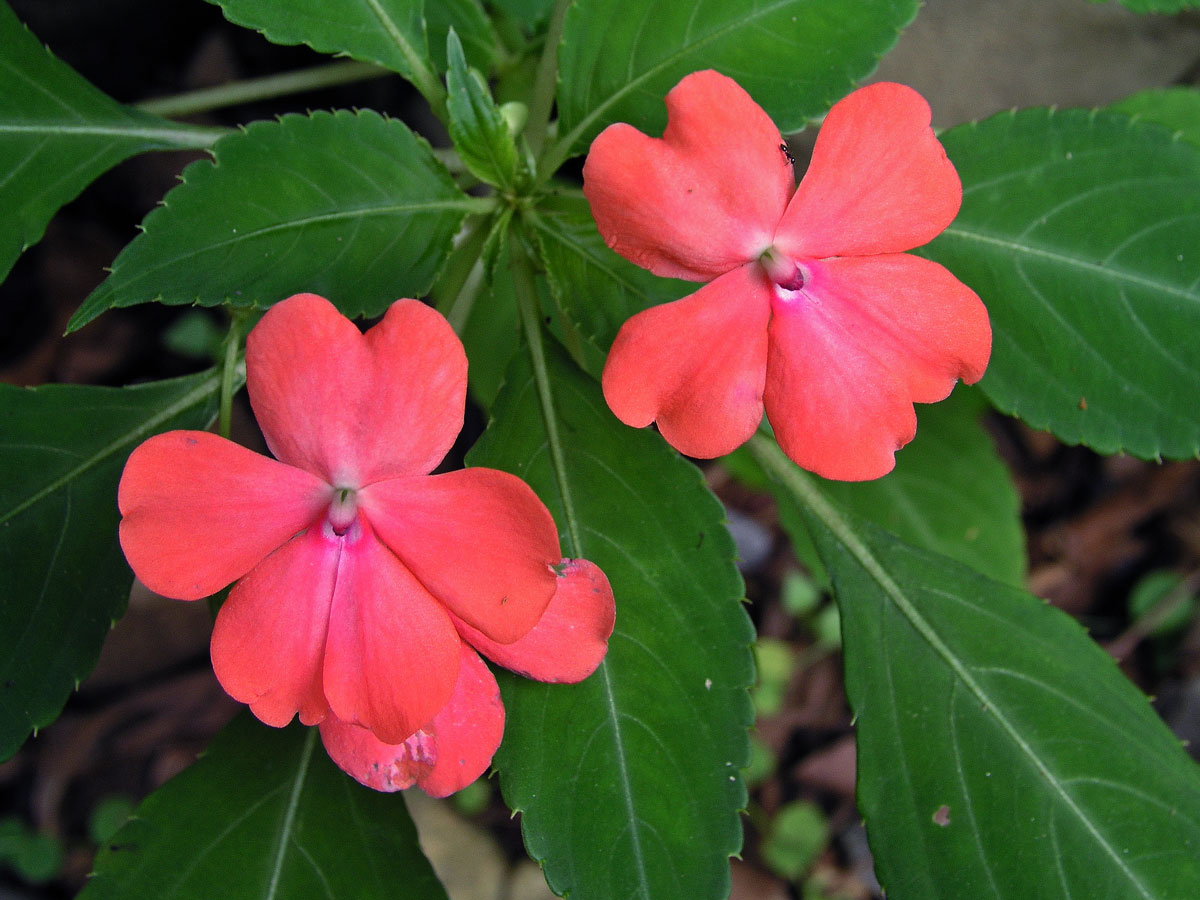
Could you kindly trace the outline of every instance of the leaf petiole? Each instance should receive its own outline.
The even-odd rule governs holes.
[[[169,96],[141,101],[134,106],[145,112],[166,117],[179,117],[292,94],[396,74],[378,65],[356,61],[347,61],[321,65],[275,75],[237,81]]]

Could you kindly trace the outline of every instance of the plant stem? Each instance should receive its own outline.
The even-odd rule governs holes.
[[[451,254],[433,293],[436,308],[445,316],[457,334],[461,335],[471,308],[475,291],[463,292],[479,259],[488,236],[491,225],[494,220],[493,216],[479,216],[468,219],[461,237]]]
[[[376,65],[355,61],[332,63],[265,77],[243,80],[166,97],[150,99],[136,104],[137,109],[166,117],[178,117],[275,97],[381,77],[395,73]]]
[[[218,434],[228,440],[231,431],[232,399],[236,383],[239,381],[241,332],[247,314],[247,310],[236,310],[231,313],[230,327],[224,342],[224,354],[221,375],[218,421]]]
[[[544,144],[556,91],[558,74],[557,53],[563,31],[565,16],[572,0],[556,0],[549,23],[545,43],[537,68],[529,109],[529,116],[525,133],[526,139],[535,158],[540,154]]]
[[[510,241],[510,255],[516,303],[530,355],[546,432],[551,461],[563,506],[567,536],[567,556],[579,556],[582,545],[570,485],[566,477],[565,453],[559,432],[553,393],[546,361],[535,276],[523,228],[514,228]]]

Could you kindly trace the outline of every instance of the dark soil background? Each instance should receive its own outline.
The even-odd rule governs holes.
[[[1032,590],[1083,620],[1181,737],[1200,748],[1200,623],[1194,615],[1165,636],[1154,636],[1129,613],[1130,594],[1149,574],[1174,573],[1185,581],[1177,595],[1200,592],[1200,462],[1148,463],[1124,457],[1103,458],[996,415],[988,424],[1023,496]],[[208,616],[204,606],[163,601],[135,589],[129,612],[112,633],[95,672],[71,699],[62,717],[0,767],[0,821],[15,816],[64,850],[56,875],[38,885],[0,868],[0,899],[72,897],[84,882],[95,847],[88,826],[107,797],[138,800],[188,764],[236,709],[213,680],[207,656]],[[1017,104],[1104,104],[1141,88],[1193,82],[1200,56],[1200,20],[1193,16],[1139,18],[1119,8],[1068,0],[1042,3],[933,0],[884,63],[879,76],[911,83],[932,100],[936,124],[948,125]],[[745,567],[750,609],[762,636],[777,640],[793,663],[780,682],[781,709],[759,719],[756,736],[777,763],[753,791],[744,859],[734,862],[734,898],[799,898],[799,889],[770,870],[762,844],[778,809],[799,798],[817,804],[827,817],[831,839],[813,867],[835,897],[876,897],[865,837],[853,802],[854,748],[837,652],[825,649],[815,628],[798,623],[780,603],[781,586],[797,567],[768,497],[745,490],[717,465],[707,467],[709,481],[728,506]],[[151,305],[110,312],[75,335],[61,337],[66,322],[183,167],[202,154],[172,153],[138,157],[106,174],[55,218],[42,241],[25,253],[0,289],[0,381],[18,384],[65,382],[116,385],[198,371],[208,363],[169,350],[163,335],[185,311]],[[202,2],[161,3],[150,0],[15,0],[14,9],[54,52],[114,98],[129,102],[322,63],[327,59],[302,48],[278,47],[225,21],[218,8]],[[549,897],[535,867],[522,859],[518,827],[493,794],[483,793],[466,816],[459,806],[409,797],[426,845],[456,899]],[[290,111],[337,107],[372,107],[427,128],[419,100],[400,79],[393,77],[217,112],[195,121],[231,125]],[[240,438],[256,442],[252,421],[242,415]]]

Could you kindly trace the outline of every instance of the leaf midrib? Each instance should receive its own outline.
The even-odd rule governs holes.
[[[458,210],[466,212],[477,211],[481,204],[471,198],[449,200],[420,202],[382,206],[340,208],[336,211],[276,223],[256,229],[239,232],[237,236],[206,244],[182,254],[160,259],[155,265],[141,268],[138,274],[120,283],[123,290],[149,278],[160,270],[172,267],[182,262],[225,247],[257,239],[274,234],[303,229],[310,226],[347,221],[359,222],[369,218]],[[113,271],[115,277],[119,271],[119,267],[115,265]],[[106,291],[103,284],[97,292]],[[114,288],[108,287],[108,293],[114,292]]]
[[[1098,845],[1145,900],[1154,900],[1154,896],[1124,861],[1119,853],[1096,828],[1091,821],[990,695],[946,644],[849,524],[815,487],[807,476],[794,466],[774,443],[759,434],[750,439],[752,452],[823,524],[891,601],[914,629],[989,714]]]
[[[1092,262],[1080,257],[1057,250],[952,224],[942,234],[996,247],[1004,251],[1019,253],[1030,257],[1047,260],[1055,264],[1085,272],[1095,277],[1115,281],[1121,281],[1200,304],[1200,294],[1194,290],[1180,287],[1119,267]]]
[[[139,426],[123,434],[80,462],[77,466],[55,479],[0,516],[0,525],[4,524],[84,474],[130,444],[153,433],[159,426],[219,389],[221,377],[214,370],[213,374],[177,401],[145,421]]]

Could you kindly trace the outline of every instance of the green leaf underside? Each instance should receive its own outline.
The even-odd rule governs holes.
[[[851,514],[809,504],[807,519],[833,583],[841,611],[847,689],[858,731],[858,803],[865,817],[879,880],[891,898],[976,898],[1086,897],[1090,900],[1192,897],[1200,893],[1200,772],[1132,683],[1071,618],[1024,592],[993,582],[947,559],[910,546]]]
[[[916,404],[919,423],[915,439],[896,454],[896,470],[879,480],[854,483],[830,481],[813,476],[813,482],[832,502],[880,526],[913,545],[951,558],[1012,587],[1023,585],[1026,573],[1025,541],[1020,516],[1020,502],[1010,474],[979,421],[985,402],[978,392],[960,385],[949,398],[938,404]],[[780,517],[798,557],[817,573],[824,572],[801,511],[788,491],[770,480],[765,485],[776,497]],[[748,453],[740,449],[730,463],[736,472],[754,463]]]
[[[124,611],[132,578],[117,543],[117,483],[127,455],[143,440],[164,429],[203,427],[215,414],[219,378],[212,372],[123,389],[54,385],[33,389],[0,385],[0,570],[5,573],[4,601],[0,606],[0,633],[6,637],[0,663],[0,760],[11,756],[33,729],[46,725],[57,716],[75,685],[92,669],[112,622]]]
[[[1102,111],[1032,109],[1005,114],[943,133],[942,140],[964,183],[964,205],[953,225],[920,253],[943,263],[981,295],[990,313],[994,336],[993,355],[982,387],[997,406],[1071,443],[1084,443],[1102,453],[1122,451],[1146,458],[1195,456],[1200,445],[1200,285],[1200,150],[1160,127]]]
[[[591,0],[573,5],[568,12],[560,54],[559,134],[573,153],[583,152],[592,138],[611,122],[623,121],[657,136],[667,121],[662,97],[686,74],[711,67],[735,79],[764,107],[784,133],[800,130],[807,120],[821,114],[875,68],[879,58],[893,46],[901,29],[914,18],[919,4],[913,0],[710,0],[701,3],[666,0],[632,4],[617,0]]]
[[[419,848],[416,833],[401,795],[377,793],[361,786],[339,771],[325,754],[316,730],[294,723],[281,731],[264,726],[244,711],[218,735],[199,761],[145,799],[132,818],[98,853],[94,875],[80,896],[81,900],[156,898],[171,900],[312,900],[316,898],[395,898],[399,900],[445,900],[446,895]]]
[[[494,420],[467,461],[508,470],[527,480],[547,503],[565,535],[563,552],[596,561],[612,581],[617,607],[616,629],[600,669],[580,685],[546,685],[500,674],[508,716],[505,738],[495,761],[506,802],[520,812],[527,850],[541,863],[551,888],[576,900],[622,898],[699,900],[725,898],[729,890],[729,856],[741,848],[740,811],[747,797],[739,771],[749,760],[747,729],[753,717],[746,689],[753,680],[752,628],[739,600],[742,590],[722,509],[705,487],[698,471],[671,451],[653,431],[627,429],[609,414],[597,385],[575,368],[555,344],[546,346],[559,432],[566,442],[564,483],[571,499],[569,513],[551,462],[547,434],[527,353],[518,354],[494,409]]]
[[[68,325],[74,331],[107,309],[151,302],[264,308],[299,291],[322,294],[348,316],[379,315],[397,298],[419,296],[427,291],[448,254],[452,239],[471,204],[428,150],[428,145],[401,123],[370,112],[339,111],[256,122],[214,145],[215,162],[201,161],[186,168],[181,182],[145,220],[144,231],[115,260],[110,277],[87,298]]]
[[[604,356],[624,321],[643,309],[687,296],[699,289],[700,284],[660,277],[627,261],[608,248],[597,230],[586,199],[578,195],[564,195],[555,198],[530,219],[547,272],[547,278],[556,301],[595,350],[596,365],[592,374],[599,375]]]
[[[123,106],[104,94],[54,56],[21,24],[7,4],[0,3],[0,146],[0,210],[0,278],[5,276],[22,251],[41,239],[47,223],[61,206],[73,199],[95,178],[123,160],[144,151],[204,147],[216,139],[214,130],[173,123]]]
[[[1178,133],[1186,140],[1195,145],[1200,145],[1200,90],[1190,87],[1142,90],[1107,108],[1136,117],[1139,121],[1151,122],[1165,126]]]

